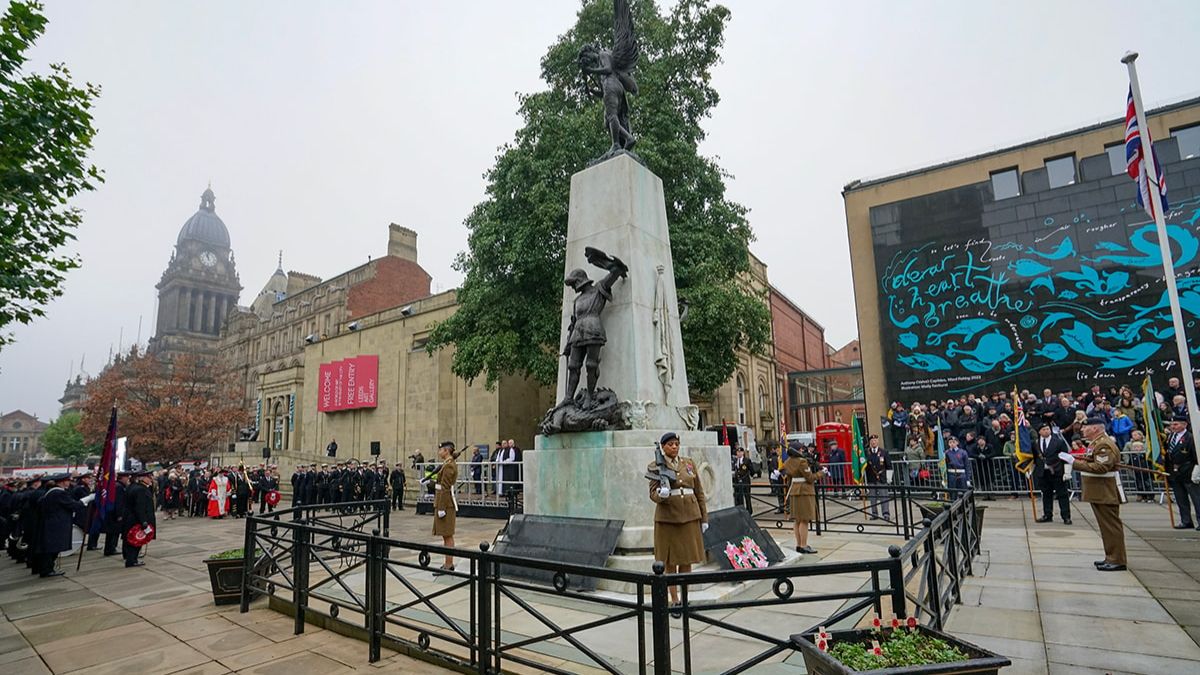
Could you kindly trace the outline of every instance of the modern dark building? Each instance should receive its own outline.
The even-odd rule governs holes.
[[[1067,391],[1099,385],[1140,384],[1147,374],[1159,381],[1180,373],[1155,224],[1136,202],[1136,183],[1125,173],[1124,118],[1004,149],[877,180],[855,181],[844,188],[869,420],[877,420],[891,401],[927,401],[966,394],[1019,389]],[[1200,98],[1149,111],[1147,120],[1168,185],[1168,228],[1189,342],[1200,350]]]

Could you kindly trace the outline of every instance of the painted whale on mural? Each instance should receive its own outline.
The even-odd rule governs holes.
[[[1051,253],[1044,253],[1031,248],[1026,249],[1027,254],[1035,255],[1050,260],[1059,260],[1070,256],[1073,257],[1076,253],[1071,239],[1068,235]]]
[[[1009,263],[1007,268],[1022,277],[1032,277],[1042,275],[1052,270],[1051,267],[1037,261],[1029,259],[1019,259]]]
[[[909,349],[913,349],[918,345],[919,339],[917,335],[909,331],[898,336],[899,341],[901,345]]]
[[[1143,255],[1124,255],[1108,254],[1096,256],[1089,259],[1096,261],[1108,261],[1123,265],[1138,267],[1150,267],[1161,266],[1163,262],[1157,239],[1156,225],[1151,223],[1138,229],[1130,237],[1130,246]],[[1179,256],[1173,261],[1176,268],[1192,261],[1200,248],[1200,241],[1188,230],[1177,225],[1167,225],[1168,236],[1179,249]],[[1149,239],[1154,235],[1154,240]]]
[[[898,356],[898,360],[902,363],[916,369],[923,370],[931,372],[951,369],[951,364],[940,356],[935,354],[914,353],[909,355],[902,355]]]
[[[1153,323],[1153,319],[1145,318],[1111,328],[1096,335],[1103,338],[1119,340],[1126,343],[1132,342],[1139,336],[1141,329]]]
[[[1066,358],[1069,352],[1062,344],[1056,343],[1049,343],[1034,352],[1035,356],[1040,356],[1048,359],[1052,361],[1060,361]]]
[[[1194,277],[1178,279],[1177,284],[1179,292],[1179,303],[1181,308],[1194,316],[1200,316],[1200,278]],[[1163,291],[1158,302],[1148,307],[1133,305],[1133,309],[1137,311],[1136,317],[1140,318],[1148,314],[1164,309],[1169,310],[1168,291]]]
[[[1014,354],[1011,341],[997,330],[982,336],[974,349],[963,349],[953,342],[949,343],[945,354],[951,358],[958,356],[967,356],[960,362],[963,366],[975,372],[986,372],[991,370],[997,365]]]
[[[942,338],[950,336],[962,336],[965,342],[969,342],[973,337],[987,328],[997,324],[995,320],[980,318],[970,318],[962,321],[952,328],[940,333],[930,333],[926,339],[927,344],[936,346],[941,344]]]
[[[1031,284],[1027,292],[1032,295],[1037,288],[1044,288],[1048,290],[1053,297],[1056,293],[1053,282],[1053,278],[1049,276],[1036,278]]]
[[[1096,344],[1092,327],[1076,320],[1071,327],[1063,331],[1061,340],[1072,350],[1083,355],[1103,359],[1099,365],[1104,368],[1124,368],[1140,364],[1159,350],[1161,346],[1159,343],[1142,342],[1121,350],[1111,350],[1103,348]]]
[[[1074,318],[1073,314],[1062,312],[1051,312],[1043,319],[1036,334],[1037,339],[1040,340],[1044,331],[1058,323],[1060,320]]]

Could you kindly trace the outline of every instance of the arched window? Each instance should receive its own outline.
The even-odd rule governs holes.
[[[746,387],[745,380],[742,374],[738,373],[736,377],[737,397],[737,402],[738,424],[746,425]]]
[[[283,413],[283,407],[281,402],[277,401],[274,406],[273,417],[273,432],[272,447],[275,449],[282,449],[283,445],[283,435],[285,424]]]
[[[764,381],[760,379],[758,386],[758,410],[760,415],[766,414],[770,413],[770,409],[769,400],[767,395]]]

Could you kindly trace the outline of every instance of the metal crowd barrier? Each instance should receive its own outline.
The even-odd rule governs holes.
[[[301,634],[309,622],[365,639],[371,663],[380,660],[384,647],[453,668],[494,674],[513,664],[553,673],[574,673],[567,655],[604,672],[671,673],[674,665],[688,673],[701,663],[693,658],[692,641],[697,631],[711,625],[739,635],[762,649],[724,673],[746,672],[795,647],[788,638],[800,625],[781,631],[762,626],[756,614],[737,616],[739,610],[837,601],[838,609],[808,629],[859,626],[869,612],[908,616],[939,629],[961,597],[961,580],[972,573],[972,558],[979,553],[979,520],[973,492],[888,485],[883,495],[908,508],[922,503],[927,517],[909,523],[907,543],[888,547],[888,556],[853,562],[831,562],[742,570],[665,574],[659,562],[643,573],[495,554],[485,542],[477,549],[456,549],[389,538],[386,501],[301,507],[250,517],[246,524],[244,576],[240,611],[247,612],[253,595],[269,595],[271,606],[294,616],[294,634]],[[693,602],[690,595],[701,586],[752,581],[770,582],[772,592],[745,600]],[[587,631],[616,625],[634,634],[624,655],[637,663],[600,653],[588,641]],[[551,604],[595,608],[600,618],[568,626],[537,606],[539,599]],[[632,592],[622,596],[576,591],[582,578],[625,584]],[[553,587],[541,586],[502,572],[511,566],[553,572]],[[820,578],[848,574],[859,582],[842,592],[804,591],[831,587]],[[667,587],[680,586],[681,624],[672,624]],[[447,553],[456,557],[456,570],[433,578],[433,561]],[[682,654],[673,655],[673,633],[682,638]]]

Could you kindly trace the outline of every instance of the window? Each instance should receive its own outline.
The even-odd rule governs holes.
[[[1000,200],[1015,197],[1020,195],[1019,175],[1016,168],[1011,168],[991,173],[991,178],[994,200]]]
[[[746,385],[743,376],[739,373],[736,378],[737,396],[737,404],[738,424],[746,425]]]
[[[1105,146],[1105,151],[1108,157],[1112,176],[1119,175],[1126,173],[1126,162],[1125,145],[1122,141],[1111,145]]]
[[[1200,156],[1200,124],[1190,126],[1171,130],[1171,136],[1175,138],[1177,143],[1181,160],[1192,159]]]
[[[1076,175],[1075,158],[1073,154],[1068,156],[1060,157],[1046,160],[1045,165],[1048,175],[1050,188],[1056,188],[1074,184],[1076,181]]]
[[[769,400],[767,397],[766,391],[764,383],[760,380],[758,388],[759,402],[759,411],[760,415],[770,412],[769,409]]]

